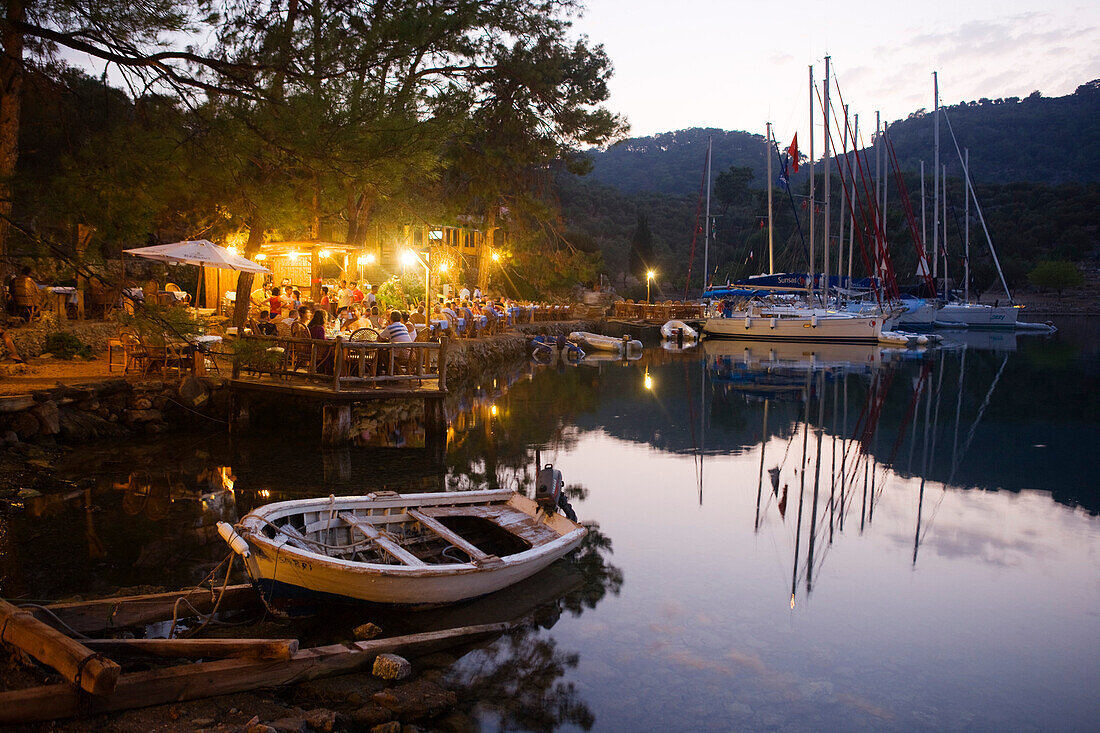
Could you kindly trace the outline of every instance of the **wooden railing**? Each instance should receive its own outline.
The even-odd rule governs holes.
[[[698,304],[665,302],[649,304],[643,303],[630,303],[623,301],[614,303],[613,311],[614,317],[632,320],[643,320],[653,322],[664,322],[670,319],[696,319],[705,317],[703,306]]]
[[[335,392],[377,388],[387,385],[415,384],[418,389],[425,380],[436,380],[436,391],[446,391],[446,366],[447,340],[445,336],[438,342],[395,343],[364,341],[346,341],[341,337],[331,340],[280,337],[242,336],[236,342],[232,375],[234,380],[246,380],[250,377],[274,376],[290,380],[305,380],[328,386]]]

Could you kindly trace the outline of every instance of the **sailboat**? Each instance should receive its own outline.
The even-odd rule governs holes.
[[[769,276],[780,278],[778,289],[790,292],[799,286],[805,287],[809,306],[790,301],[779,302],[773,297],[761,299],[750,289],[748,304],[735,310],[726,298],[746,295],[743,289],[711,289],[703,294],[712,301],[702,331],[710,337],[765,340],[808,341],[877,342],[883,329],[882,313],[851,313],[815,306],[814,241],[813,208],[810,217],[810,275],[776,275],[774,268],[771,197],[772,173],[771,167],[772,131],[770,122],[767,127]],[[813,123],[814,98],[813,71],[810,67],[810,104],[811,116],[810,157],[810,198],[814,200],[813,151]],[[826,93],[822,111],[828,128],[829,105],[828,98],[829,62],[826,58]],[[826,272],[823,287],[828,290],[829,278]],[[825,205],[827,223],[829,202],[827,195]],[[826,137],[826,162],[828,158],[828,137]]]
[[[935,323],[936,327],[959,328],[1015,328],[1020,307],[1012,303],[1012,297],[1002,271],[969,177],[968,160],[963,158],[948,118],[948,127],[963,167],[966,202],[966,270],[964,274],[964,297],[962,301],[947,302],[936,312]],[[1004,306],[998,304],[990,305],[971,301],[969,295],[969,204],[972,198],[986,237],[993,260],[1009,303]],[[937,196],[934,202],[934,242],[938,243],[940,232],[939,217],[940,213],[939,186],[941,171],[939,160],[939,113],[938,72],[933,72],[934,90],[934,148],[936,181],[935,192]],[[946,249],[935,246],[934,251],[943,253],[944,271],[944,290],[947,297],[947,266]],[[946,177],[944,173],[943,200],[944,231],[943,235],[946,240]]]

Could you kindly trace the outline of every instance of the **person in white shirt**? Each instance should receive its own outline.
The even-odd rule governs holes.
[[[337,305],[338,309],[346,308],[351,305],[352,299],[352,291],[347,286],[346,280],[341,282],[337,294]]]
[[[470,292],[467,286],[463,284],[459,292],[459,300],[467,300],[470,296]]]
[[[482,293],[479,287],[475,286],[473,293],[473,300],[477,301],[482,299]]]

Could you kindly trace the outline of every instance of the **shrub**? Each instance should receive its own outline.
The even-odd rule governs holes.
[[[73,334],[66,332],[54,332],[47,335],[44,346],[43,352],[52,354],[61,359],[70,360],[75,356],[88,359],[93,353],[91,347],[81,341]]]

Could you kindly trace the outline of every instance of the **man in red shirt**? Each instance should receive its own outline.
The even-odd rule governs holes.
[[[353,303],[359,303],[363,301],[364,295],[362,291],[359,287],[357,282],[351,282],[352,295],[352,299]]]

